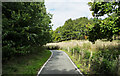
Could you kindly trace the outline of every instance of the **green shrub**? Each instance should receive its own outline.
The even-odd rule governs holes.
[[[116,54],[118,53],[113,52],[115,51],[109,50],[105,49],[107,50],[100,50],[94,54],[92,58],[91,69],[96,71],[96,73],[105,74],[116,74],[117,72],[117,62],[116,58],[117,60],[117,55]]]
[[[50,45],[45,47],[50,50],[60,49],[60,47],[56,45]]]

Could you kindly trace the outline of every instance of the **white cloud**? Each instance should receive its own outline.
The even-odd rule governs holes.
[[[86,4],[91,0],[86,0],[86,3],[85,0],[73,0],[75,1],[71,0],[48,0],[50,1],[46,0],[45,3],[47,9],[47,13],[48,12],[52,14],[53,14],[52,24],[54,25],[53,28],[54,31],[58,26],[60,26],[64,25],[64,22],[70,18],[74,19],[82,17],[88,17],[88,18],[92,17],[92,15],[89,9],[90,7]],[[56,2],[56,1],[60,1],[61,2]]]

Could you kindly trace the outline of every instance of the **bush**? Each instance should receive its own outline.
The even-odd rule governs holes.
[[[59,49],[59,46],[55,45],[50,45],[48,46],[44,46],[49,50],[54,50],[57,49],[55,50]]]
[[[91,70],[92,68],[95,72],[96,70],[96,73],[105,74],[117,74],[117,62],[116,58],[117,60],[117,55],[112,52],[113,51],[107,50],[103,50],[96,52],[92,58],[92,61],[91,66],[92,64]]]

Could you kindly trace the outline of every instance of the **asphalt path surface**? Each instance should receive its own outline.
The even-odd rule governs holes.
[[[48,76],[52,75],[56,75],[54,76],[59,75],[61,74],[62,76],[65,75],[66,76],[68,74],[70,76],[70,75],[74,76],[72,75],[77,76],[82,76],[79,71],[71,61],[66,53],[62,51],[58,50],[51,50],[53,54],[52,55],[50,59],[48,61],[43,67],[38,75],[39,76],[43,76],[48,75]]]

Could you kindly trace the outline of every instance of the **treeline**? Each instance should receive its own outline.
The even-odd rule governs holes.
[[[33,50],[30,49],[34,46],[41,46],[45,44],[50,41],[51,37],[50,33],[49,32],[51,29],[51,24],[50,26],[51,20],[51,14],[47,13],[46,10],[44,3],[45,2],[3,2],[2,5],[2,50],[3,56],[2,54],[3,61],[15,56],[23,55],[31,53]],[[35,52],[38,49],[34,49]]]
[[[89,19],[85,17],[82,17],[78,19],[74,20],[71,19],[67,20],[63,26],[59,27],[54,31],[51,31],[53,40],[53,42],[58,41],[62,41],[74,39],[87,39],[92,42],[94,43],[97,39],[106,39],[110,41],[114,40],[113,39],[113,35],[115,38],[114,38],[115,40],[117,35],[118,39],[120,39],[119,37],[120,35],[120,25],[119,27],[120,23],[119,23],[120,21],[120,2],[88,2],[88,4],[90,7],[90,11],[92,11],[92,14],[94,18]],[[104,16],[107,15],[104,19],[102,19],[99,17]]]
[[[55,31],[54,30],[52,35],[53,41],[62,41],[74,39],[80,40],[78,39],[87,39],[89,30],[89,27],[92,27],[89,25],[93,25],[94,24],[94,20],[92,19],[93,18],[89,19],[86,17],[82,17],[74,20],[70,19],[69,19],[63,24],[65,25],[58,27]]]

